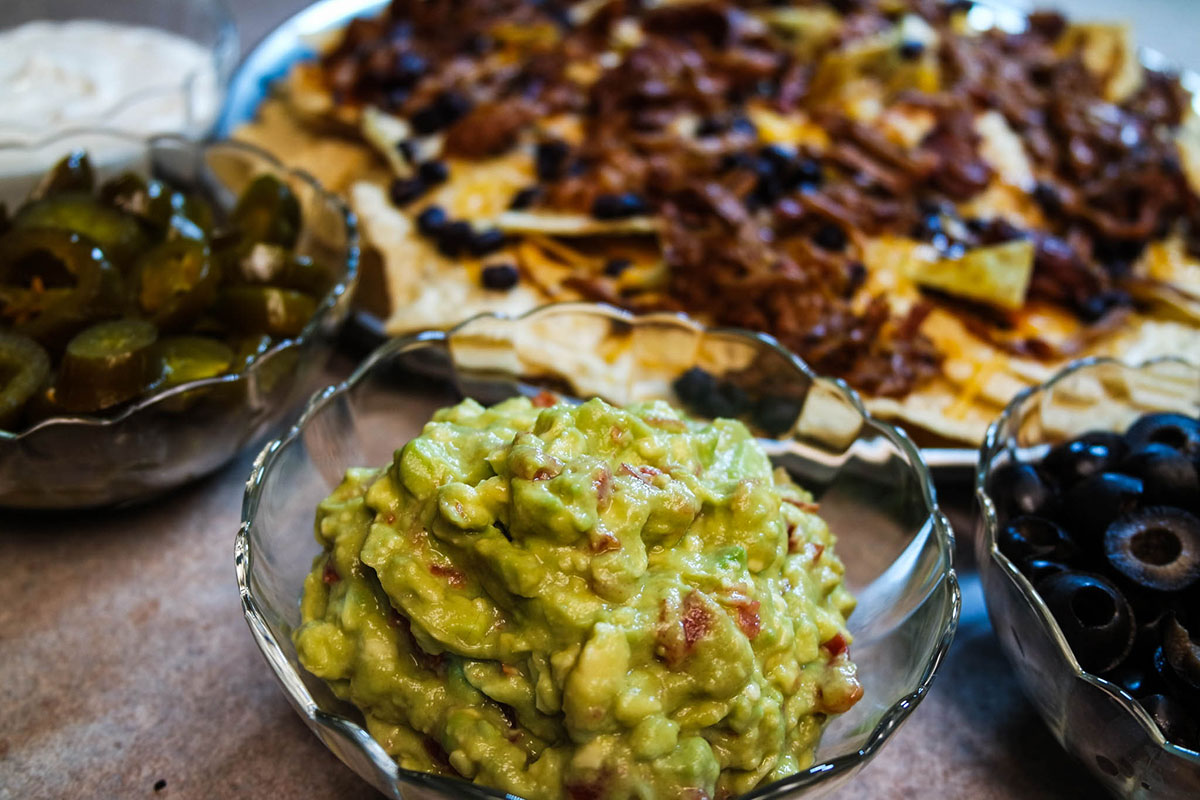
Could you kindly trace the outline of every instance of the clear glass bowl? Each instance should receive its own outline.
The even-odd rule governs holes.
[[[1060,744],[1083,763],[1117,797],[1161,799],[1200,797],[1200,755],[1166,742],[1158,727],[1140,704],[1114,684],[1082,670],[1049,609],[1029,581],[997,547],[998,521],[995,506],[986,489],[992,470],[1009,463],[1040,460],[1051,446],[1089,430],[1124,430],[1137,416],[1152,411],[1200,412],[1200,367],[1179,360],[1161,359],[1134,366],[1109,359],[1089,359],[1068,367],[1048,382],[1020,394],[990,428],[980,451],[975,486],[982,517],[976,541],[980,574],[991,624],[1026,694]]]
[[[332,349],[334,335],[348,313],[350,296],[357,279],[359,252],[356,222],[343,203],[302,172],[287,169],[264,151],[236,142],[202,144],[173,135],[142,140],[118,133],[93,131],[88,136],[128,148],[134,157],[98,171],[98,181],[127,168],[202,192],[220,209],[231,210],[242,189],[256,176],[268,172],[287,182],[301,203],[304,226],[295,251],[337,268],[337,281],[299,336],[277,343],[240,373],[187,383],[139,399],[113,416],[78,416],[50,418],[17,433],[0,430],[0,507],[41,508],[94,507],[144,499],[215,470],[248,445],[273,432],[310,392]],[[74,140],[72,133],[29,146],[30,151],[65,152]]]
[[[222,107],[230,79],[238,59],[240,48],[236,26],[224,0],[104,0],[5,0],[0,5],[0,31],[36,21],[53,22],[92,20],[157,29],[190,40],[211,54],[211,68],[178,75],[161,74],[145,88],[116,99],[107,108],[80,116],[80,112],[65,111],[69,129],[98,128],[120,131],[143,138],[148,135],[177,134],[201,140],[212,131]],[[21,198],[27,193],[30,183],[50,166],[19,147],[64,132],[65,128],[49,130],[42,125],[9,118],[0,108],[0,182],[20,183],[7,192]],[[159,123],[147,129],[147,120],[155,120]]]
[[[336,700],[324,684],[301,668],[290,635],[298,623],[301,586],[318,548],[312,533],[315,508],[352,466],[387,464],[396,448],[417,434],[434,409],[468,395],[485,403],[548,389],[579,397],[598,395],[619,403],[660,397],[673,400],[671,380],[696,365],[739,386],[750,397],[789,398],[793,403],[789,432],[763,442],[769,453],[820,500],[821,512],[839,538],[837,549],[847,568],[847,582],[860,601],[849,622],[865,698],[826,728],[813,768],[755,792],[754,798],[819,797],[847,780],[882,746],[926,694],[956,627],[960,598],[952,563],[952,531],[937,506],[927,469],[905,434],[868,416],[857,396],[839,382],[819,377],[768,338],[740,332],[710,330],[673,314],[632,317],[608,307],[572,303],[542,307],[518,319],[480,316],[448,332],[429,332],[391,341],[374,352],[345,383],[316,394],[296,426],[261,450],[248,482],[236,547],[236,566],[245,616],[257,643],[292,704],[316,735],[343,761],[383,793],[392,798],[501,797],[497,793],[463,782],[400,769],[366,733],[357,710]],[[415,368],[450,375],[447,383],[415,376]]]

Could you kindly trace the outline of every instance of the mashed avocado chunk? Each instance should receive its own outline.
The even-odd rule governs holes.
[[[324,549],[306,580],[296,644],[302,664],[363,712],[369,731],[402,767],[464,778],[531,799],[712,798],[736,795],[809,767],[824,719],[848,709],[863,695],[847,651],[846,617],[854,607],[829,531],[808,494],[773,465],[747,429],[738,421],[695,422],[663,402],[618,408],[599,400],[543,407],[518,397],[486,409],[471,399],[439,412],[383,469],[353,469],[317,510],[316,535]]]

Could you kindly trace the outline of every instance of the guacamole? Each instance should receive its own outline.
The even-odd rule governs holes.
[[[863,695],[847,651],[846,617],[854,607],[829,531],[808,494],[773,465],[747,429],[735,420],[696,423],[662,402],[619,409],[599,400],[548,405],[517,397],[486,409],[471,399],[441,411],[381,469],[353,469],[317,510],[316,537],[324,547],[304,585],[301,626],[293,634],[302,664],[363,712],[370,734],[405,768],[464,778],[532,799],[726,798],[808,767],[825,718],[850,708]]]

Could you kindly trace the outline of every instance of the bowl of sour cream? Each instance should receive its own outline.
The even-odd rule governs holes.
[[[198,139],[211,132],[239,53],[237,30],[223,0],[105,0],[5,0],[0,5],[0,201],[25,195],[35,179],[53,164],[32,159],[28,143],[77,132],[77,142],[68,137],[67,145],[87,149],[97,166],[119,167],[136,153],[113,146],[113,136],[92,142],[87,130],[108,129],[139,137],[172,133]]]

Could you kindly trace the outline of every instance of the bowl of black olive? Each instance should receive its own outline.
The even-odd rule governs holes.
[[[314,387],[347,311],[357,275],[358,247],[354,215],[306,174],[288,169],[259,149],[234,142],[200,143],[170,135],[143,140],[113,132],[93,131],[20,146],[39,159],[49,150],[64,154],[24,199],[0,206],[0,508],[94,508],[142,500],[208,473],[274,431]],[[94,160],[87,150],[70,148],[81,140],[123,157]]]
[[[1172,358],[1135,365],[1097,358],[1072,365],[1046,383],[1017,396],[990,429],[980,452],[975,486],[982,519],[976,540],[981,578],[991,622],[1025,692],[1060,743],[1118,797],[1200,798],[1200,366]]]

